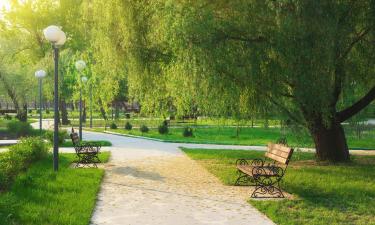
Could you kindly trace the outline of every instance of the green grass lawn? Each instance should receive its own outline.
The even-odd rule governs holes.
[[[158,133],[157,129],[152,129],[147,133],[141,133],[138,128],[129,131],[121,128],[115,129],[107,129],[107,130],[120,133],[160,139],[166,141],[176,142],[193,143],[229,144],[236,145],[265,145],[269,142],[276,142],[281,136],[286,135],[289,146],[308,147],[313,147],[313,142],[309,135],[305,133],[294,133],[290,131],[285,131],[284,134],[280,128],[242,128],[238,137],[236,135],[236,128],[230,127],[212,127],[208,128],[194,128],[194,137],[184,137],[182,134],[183,128],[169,128],[169,134],[162,135]],[[358,148],[375,149],[375,129],[365,133],[361,139],[359,139],[348,131],[347,138],[349,147],[354,149]],[[95,131],[104,131],[104,129],[96,128]]]
[[[266,201],[261,201],[251,200],[248,202],[265,214],[277,224],[371,224],[375,224],[375,156],[352,156],[352,162],[347,164],[327,165],[314,163],[312,153],[307,153],[295,152],[290,165],[288,169],[281,185],[282,189],[296,196],[296,200]],[[236,158],[245,158],[250,159],[262,157],[265,152],[251,151],[229,150],[185,149],[183,150],[188,156],[197,161],[209,171],[219,178],[224,184],[233,185],[237,177],[235,165]]]
[[[109,141],[103,140],[99,140],[97,141],[82,141],[83,144],[87,144],[86,143],[94,145],[100,144],[102,147],[107,146],[112,146],[112,143]],[[61,145],[59,146],[61,147],[73,147],[73,144],[71,140],[67,140]]]
[[[105,171],[101,169],[77,169],[69,168],[69,166],[75,159],[75,154],[60,154],[60,167],[57,173],[53,172],[52,167],[52,161],[51,157],[33,164],[25,173],[18,176],[9,191],[0,194],[0,224],[44,225],[66,225],[70,224],[79,225],[88,225],[94,208],[101,181]],[[103,163],[109,160],[109,152],[103,152],[100,156]]]

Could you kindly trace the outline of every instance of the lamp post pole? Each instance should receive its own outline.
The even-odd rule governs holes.
[[[59,122],[58,115],[59,111],[58,104],[58,65],[59,53],[59,49],[54,46],[53,48],[54,50],[54,62],[55,60],[54,69],[54,134],[53,153],[53,165],[54,171],[58,171],[58,140],[59,140],[58,136]]]
[[[92,84],[90,84],[90,128],[92,128],[93,121],[92,114]]]
[[[80,106],[79,113],[79,136],[81,142],[82,140],[82,120],[83,122],[82,113],[82,92],[83,84],[87,82],[87,77],[83,76],[80,80],[81,83],[80,88],[80,99],[79,108]],[[78,60],[75,64],[76,69],[80,72],[86,67],[86,63],[82,60]]]
[[[39,122],[40,136],[42,133],[42,80],[44,76],[45,78],[46,72],[43,70],[39,70],[35,72],[35,77],[37,77],[39,82]]]
[[[44,35],[47,40],[52,44],[54,54],[54,111],[54,122],[53,155],[53,168],[56,173],[58,170],[58,139],[59,141],[58,132],[58,127],[59,119],[58,115],[59,111],[58,102],[58,69],[59,51],[59,47],[63,45],[64,44],[66,40],[66,35],[59,27],[52,25],[43,30]]]
[[[42,80],[43,79],[39,78],[39,115],[40,113],[39,118],[40,116],[39,120],[40,124],[39,123],[40,127],[39,125],[40,131],[40,136],[42,133]]]
[[[79,114],[79,136],[81,142],[82,140],[82,118],[83,120],[82,115],[82,85],[80,88],[80,100],[79,107],[80,105]]]

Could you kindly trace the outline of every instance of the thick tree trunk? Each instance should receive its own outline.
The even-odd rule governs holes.
[[[330,127],[326,127],[320,123],[319,125],[315,126],[315,128],[310,130],[312,136],[315,144],[317,156],[318,160],[325,161],[340,162],[349,161],[350,159],[349,151],[345,135],[343,128],[340,123],[334,122]]]

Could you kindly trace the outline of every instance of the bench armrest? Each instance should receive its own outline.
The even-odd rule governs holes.
[[[237,166],[242,165],[261,166],[263,166],[265,162],[264,161],[263,159],[239,159],[236,162],[236,164]]]

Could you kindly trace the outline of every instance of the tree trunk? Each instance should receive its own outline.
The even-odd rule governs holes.
[[[67,105],[65,99],[61,98],[60,104],[60,108],[61,114],[62,125],[68,125],[70,124],[70,120],[69,122],[68,118]]]
[[[27,104],[25,103],[24,102],[23,107],[24,108],[17,110],[17,116],[16,114],[17,119],[18,119],[22,122],[26,122],[27,120]]]
[[[99,105],[101,114],[104,120],[107,120],[108,119],[106,113],[104,109],[103,104],[101,99],[99,99],[99,103],[98,101]]]
[[[329,129],[320,123],[315,128],[310,131],[312,135],[315,144],[316,150],[317,159],[323,161],[342,162],[351,160],[350,159],[349,151],[345,135],[343,128],[341,124],[337,122],[333,122]]]

